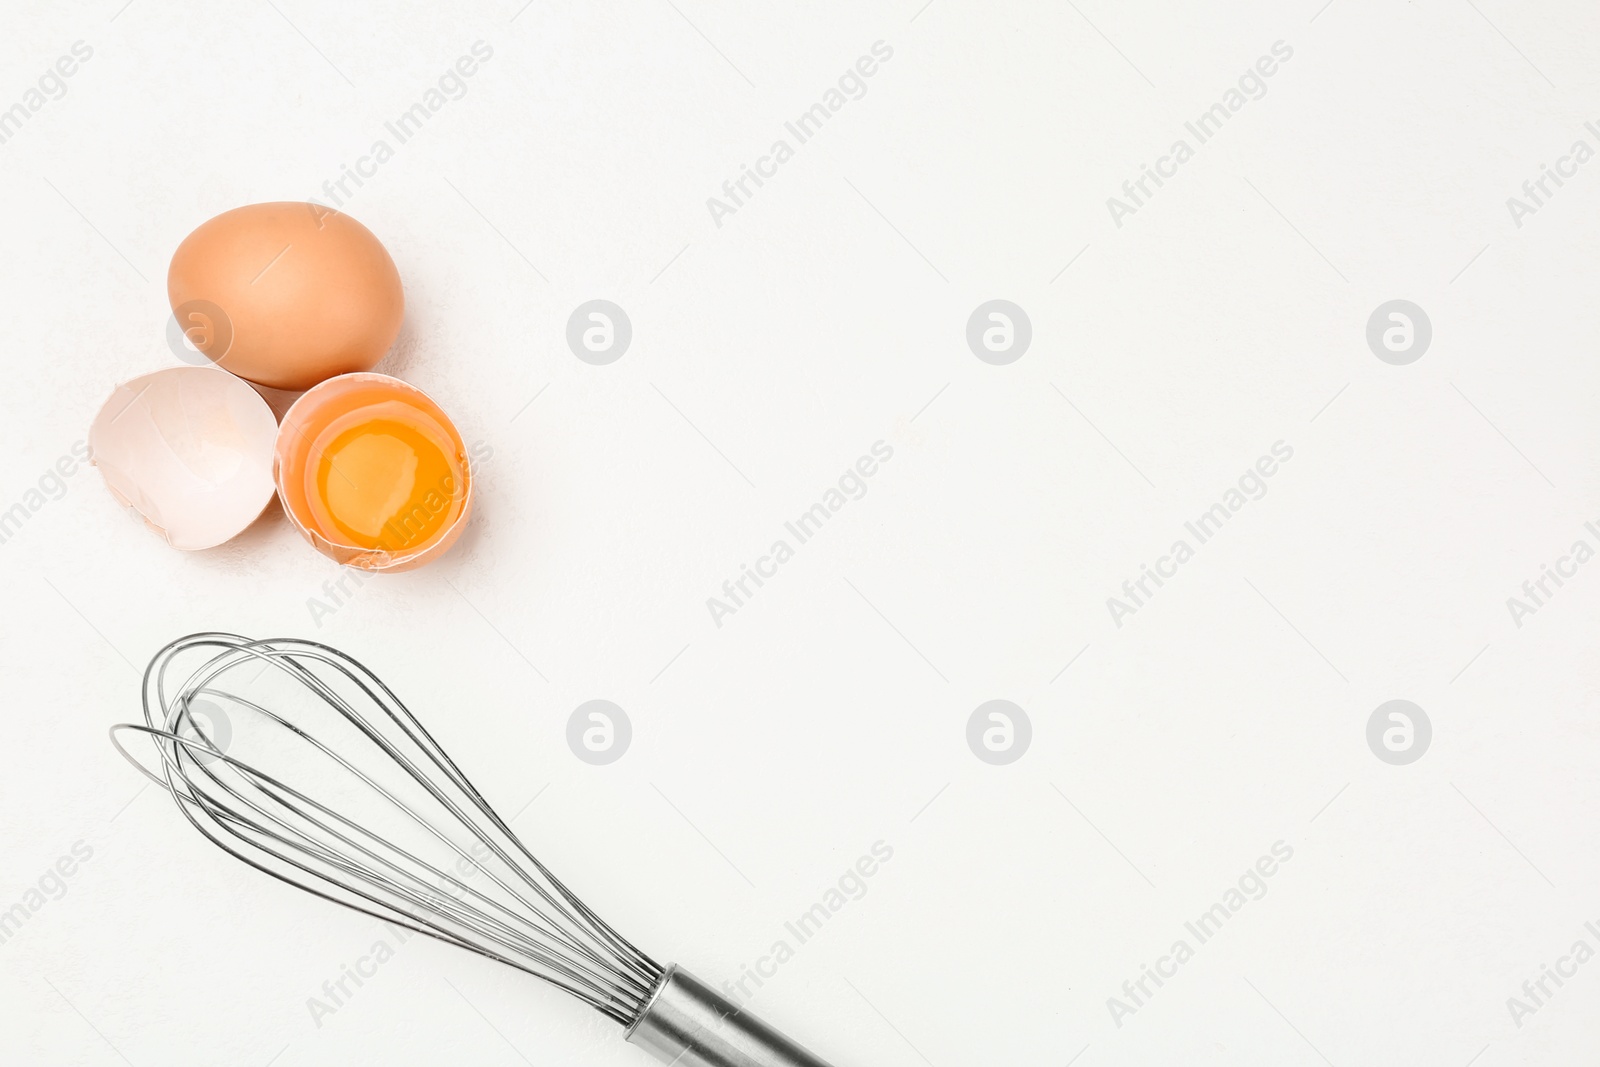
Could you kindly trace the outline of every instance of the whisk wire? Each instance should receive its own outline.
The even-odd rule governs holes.
[[[665,972],[605,922],[536,858],[389,688],[357,662],[322,644],[294,639],[253,640],[209,632],[179,639],[157,656],[145,673],[145,723],[112,727],[118,749],[146,775],[165,787],[190,823],[217,846],[263,872],[356,911],[479,953],[542,978],[627,1026],[637,1020]],[[253,661],[264,664],[252,685],[271,667],[316,698],[312,706],[330,710],[384,757],[381,767],[403,773],[393,786],[288,718],[218,681]],[[321,773],[291,781],[225,749],[237,749],[238,736],[221,745],[194,717],[197,703],[214,699],[246,712],[249,724],[299,754],[330,762],[337,775]],[[350,789],[420,833],[420,842],[451,859],[435,862],[310,794],[331,783]],[[116,737],[122,729],[152,737],[162,760],[159,776],[130,755]],[[169,694],[167,674],[178,657],[198,650],[211,655]],[[420,789],[425,811],[400,794]],[[469,872],[489,882],[481,889],[462,880]]]

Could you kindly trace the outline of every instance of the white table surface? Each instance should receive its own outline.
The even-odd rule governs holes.
[[[1582,940],[1600,950],[1600,731],[1595,721],[1600,563],[1586,564],[1519,627],[1506,601],[1600,523],[1596,263],[1600,163],[1587,163],[1520,221],[1506,202],[1581,139],[1600,149],[1600,11],[1575,0],[1370,2],[738,4],[661,0],[612,5],[109,1],[9,4],[0,34],[0,109],[15,103],[80,40],[93,54],[0,148],[3,509],[28,511],[0,549],[0,640],[9,715],[0,762],[0,906],[28,913],[0,950],[0,1059],[10,1065],[641,1064],[608,1022],[527,977],[433,942],[409,942],[331,1016],[309,1004],[383,934],[375,923],[278,886],[211,849],[109,747],[106,726],[137,716],[138,669],[170,638],[198,629],[313,636],[354,652],[394,685],[503,810],[532,844],[609,919],[655,954],[720,980],[753,963],[878,840],[894,858],[762,987],[752,1006],[840,1065],[1579,1064],[1600,1042],[1600,962],[1586,962],[1529,1013],[1507,1003]],[[426,388],[493,457],[480,470],[473,528],[449,556],[418,572],[373,580],[325,619],[310,607],[338,573],[273,511],[234,544],[193,555],[175,553],[114,503],[91,468],[30,497],[118,381],[177,362],[164,342],[166,261],[192,226],[240,203],[318,196],[479,40],[493,57],[345,203],[393,252],[409,298],[402,338],[380,367]],[[880,439],[894,456],[746,605],[716,626],[706,605]],[[1294,455],[1139,611],[1114,623],[1107,602],[1280,440]],[[1120,227],[1106,205],[1280,40],[1293,56]],[[706,206],[880,40],[893,50],[869,81],[720,225]],[[635,735],[622,759],[591,767],[566,747],[567,716],[593,698],[625,708]],[[627,310],[633,343],[609,366],[580,362],[564,342],[570,312],[599,297]],[[1391,366],[1367,347],[1367,317],[1395,298],[1425,309],[1434,338],[1416,362]],[[1026,310],[1032,345],[1007,366],[978,360],[964,337],[969,314],[992,298]],[[1367,747],[1368,717],[1391,698],[1424,708],[1433,738],[1421,760],[1392,766]],[[968,717],[992,698],[1024,708],[1033,740],[1016,762],[992,767],[967,747]],[[1293,853],[1204,945],[1186,929],[1279,842]],[[1182,938],[1194,953],[1129,1014],[1107,1003]],[[47,872],[76,846],[89,855],[55,893]]]

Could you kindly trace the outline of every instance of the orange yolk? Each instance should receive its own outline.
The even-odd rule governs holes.
[[[345,429],[321,449],[314,464],[312,489],[341,539],[360,548],[398,552],[422,546],[447,526],[455,510],[453,504],[462,488],[446,449],[416,425],[390,418],[378,418]]]

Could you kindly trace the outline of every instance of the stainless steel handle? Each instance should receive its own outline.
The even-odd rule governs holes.
[[[680,1067],[826,1067],[830,1066],[750,1013],[739,1008],[697,978],[671,964],[638,1020],[627,1030],[626,1040],[644,1049],[662,1061]]]

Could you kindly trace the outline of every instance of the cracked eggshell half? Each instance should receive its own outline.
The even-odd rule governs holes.
[[[356,372],[329,379],[304,393],[285,414],[277,439],[274,475],[279,496],[289,520],[318,551],[339,563],[372,571],[397,572],[420,566],[444,553],[461,535],[471,511],[472,483],[466,448],[459,433],[443,410],[421,390],[388,375]]]
[[[278,425],[268,404],[247,382],[214,367],[173,367],[145,375],[118,386],[96,416],[88,433],[91,456],[115,498],[138,513],[175,548],[193,551],[217,546],[245,530],[262,512],[273,496],[272,459]]]

